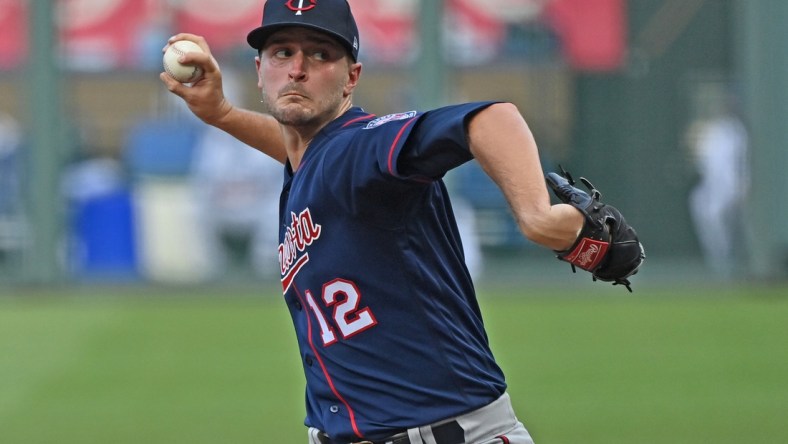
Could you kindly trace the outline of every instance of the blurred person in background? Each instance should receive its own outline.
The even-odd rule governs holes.
[[[278,261],[276,251],[278,243],[278,200],[282,179],[281,164],[267,156],[263,156],[227,133],[215,127],[206,126],[199,138],[195,151],[191,173],[199,214],[198,222],[206,244],[212,274],[217,277],[231,275],[235,272],[248,277],[273,276]],[[236,103],[242,103],[243,96],[238,75],[226,69],[222,72],[225,95]]]
[[[27,227],[23,204],[23,172],[24,164],[22,160],[22,132],[18,121],[13,117],[5,113],[0,113],[0,265],[4,264],[11,255],[21,253]]]
[[[689,196],[689,204],[692,218],[705,262],[712,272],[724,279],[730,279],[741,273],[746,259],[746,235],[744,211],[750,186],[750,178],[748,154],[749,142],[747,129],[737,112],[737,98],[731,93],[724,93],[708,118],[699,119],[691,125],[689,140],[699,179]]]
[[[20,159],[22,138],[20,125],[12,116],[0,112],[0,215],[6,216],[11,214],[15,214],[21,211],[21,176],[22,164]]]

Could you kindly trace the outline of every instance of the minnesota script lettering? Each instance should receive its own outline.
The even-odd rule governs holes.
[[[278,254],[284,292],[289,288],[295,276],[302,267],[308,262],[309,258],[308,252],[305,252],[306,248],[319,238],[321,233],[321,225],[314,223],[309,207],[297,215],[291,211],[291,222],[286,231],[283,242],[278,246]]]

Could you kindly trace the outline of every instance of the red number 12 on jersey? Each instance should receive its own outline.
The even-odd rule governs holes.
[[[333,307],[333,321],[345,340],[376,325],[377,321],[369,307],[359,309],[361,294],[353,282],[341,279],[336,279],[322,286],[322,300],[328,308]],[[310,291],[305,292],[308,305],[315,314],[321,331],[321,339],[326,347],[338,341],[333,327],[329,323]]]

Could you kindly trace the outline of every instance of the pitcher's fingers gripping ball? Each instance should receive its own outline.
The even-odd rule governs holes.
[[[174,79],[182,83],[191,83],[199,79],[203,74],[203,69],[195,65],[182,64],[177,60],[188,52],[204,52],[202,48],[194,42],[187,40],[178,40],[168,47],[163,56],[163,65],[166,72]]]
[[[575,243],[568,250],[556,252],[558,258],[571,264],[573,268],[578,267],[591,273],[594,280],[611,281],[615,285],[624,285],[631,292],[629,277],[637,273],[645,257],[644,250],[635,231],[626,221],[617,209],[600,201],[601,194],[587,179],[580,177],[581,182],[589,189],[590,195],[574,186],[574,181],[569,173],[561,168],[561,174],[548,173],[546,179],[554,193],[563,203],[575,206],[584,216],[585,222]]]

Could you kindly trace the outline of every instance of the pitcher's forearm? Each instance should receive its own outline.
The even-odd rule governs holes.
[[[279,124],[272,116],[232,106],[221,118],[208,123],[226,132],[242,142],[268,155],[283,164],[287,157]]]
[[[536,213],[518,215],[516,219],[521,230],[528,239],[538,244],[556,251],[562,251],[570,248],[576,240],[584,222],[582,214],[573,207],[565,204],[551,205],[548,210]]]
[[[520,229],[529,240],[553,250],[563,250],[572,246],[583,223],[583,218],[579,211],[567,204],[551,205],[548,192],[540,162],[537,146],[532,134],[525,121],[515,106],[507,103],[491,105],[474,116],[469,125],[469,142],[472,153],[484,171],[489,175],[502,191],[513,212]]]

